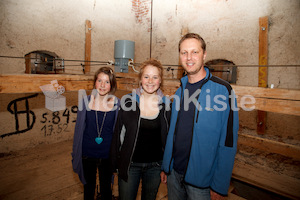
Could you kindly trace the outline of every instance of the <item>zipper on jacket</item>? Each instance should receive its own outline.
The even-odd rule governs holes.
[[[190,145],[188,157],[188,160],[186,164],[182,180],[184,182],[185,177],[186,173],[190,158],[191,150],[193,141],[194,129],[195,124],[193,124],[192,131],[191,139],[190,141]],[[196,119],[196,124],[198,120],[198,118],[200,107],[198,110],[195,105],[195,109],[197,109],[197,115],[196,113],[197,118]],[[195,121],[195,115],[194,113],[193,122]],[[197,98],[198,99],[200,95],[201,91],[200,92]],[[200,88],[200,91],[203,85],[202,83],[202,85]],[[200,102],[199,103],[200,105]]]
[[[197,109],[196,105],[195,108],[197,110],[196,119],[196,124],[198,122],[199,110],[201,109],[201,105],[199,101],[198,104],[199,102],[199,109]],[[197,98],[197,100],[200,96],[201,91],[200,92]],[[201,87],[200,89],[201,90]],[[194,116],[195,116],[195,115],[194,114]],[[193,121],[194,121],[194,120],[193,119]],[[194,127],[194,126],[193,125],[193,127]]]
[[[177,127],[178,119],[178,115],[180,111],[180,109],[177,114],[177,116],[175,126],[173,137],[172,153],[172,154],[169,165],[169,174],[171,171],[171,164],[174,154],[173,155],[174,151],[175,137],[175,135]],[[179,108],[181,106],[182,100],[183,89],[182,82],[181,83],[181,87],[180,85],[181,89],[181,95],[180,100],[180,104]],[[171,111],[172,113],[172,110]]]
[[[193,124],[192,133],[191,141],[190,146],[188,157],[188,161],[186,165],[183,177],[183,181],[184,181],[188,165],[189,164],[191,151],[193,139],[194,132],[194,128],[195,124]],[[210,80],[211,77],[209,76],[211,75],[209,71],[208,74],[209,72],[207,79],[205,79],[203,83],[200,87],[199,89],[201,90],[204,85],[205,84],[209,81],[207,80]],[[197,115],[196,113],[197,118],[196,119],[196,123],[198,122],[199,110],[201,109],[194,108],[197,109]],[[197,98],[198,99],[200,97],[201,91],[200,92]],[[195,119],[195,113],[194,115],[193,122]],[[200,102],[199,103],[200,105]]]
[[[127,175],[128,177],[130,167],[132,160],[133,155],[135,150],[136,145],[139,131],[140,123],[140,118],[141,120],[140,116],[140,112],[139,111],[139,116],[137,130],[135,139],[133,149],[130,157],[129,164],[127,170]]]
[[[168,122],[166,114],[167,112],[165,108],[164,109],[164,117],[167,127],[167,133],[169,129],[169,127]]]
[[[163,107],[165,108],[161,108],[165,110],[163,110],[163,114],[162,114],[166,125],[167,129],[166,128],[167,134],[165,140],[168,140],[167,139],[168,132],[169,130],[169,126],[166,114],[167,113],[166,108],[166,106]],[[165,145],[163,147],[162,145],[162,150],[164,153],[165,149],[166,141],[165,141]],[[161,134],[162,136],[162,133]]]
[[[205,83],[207,83],[210,78],[209,76],[208,78],[204,80],[203,84],[201,85],[199,89],[200,89],[200,92],[198,96],[197,97],[197,101],[200,96],[202,88]],[[200,106],[198,110],[196,107],[197,111],[196,118],[196,124],[198,121],[199,111],[201,107],[201,106],[200,102],[198,102]],[[209,75],[210,77],[210,74]]]

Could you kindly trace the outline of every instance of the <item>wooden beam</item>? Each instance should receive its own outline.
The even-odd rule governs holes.
[[[300,90],[283,89],[273,88],[275,89],[258,87],[246,86],[242,86],[232,85],[232,87],[234,90],[237,96],[240,97],[248,95],[250,95],[256,98],[260,98],[273,99],[287,100],[300,101]]]
[[[282,174],[277,174],[270,169],[266,169],[254,167],[249,164],[243,163],[236,159],[235,162],[232,177],[234,178],[250,184],[284,196],[288,197],[292,199],[300,199],[300,191],[299,189],[300,181],[299,179]]]
[[[91,28],[92,30],[91,25],[91,21],[87,20],[86,19],[85,34],[85,70],[85,74],[88,74],[90,71],[91,52]]]
[[[233,88],[238,98],[237,99],[238,107],[241,108],[241,102],[242,98],[249,96],[253,97],[255,100],[255,104],[244,104],[245,108],[250,108],[255,105],[255,110],[259,110],[263,111],[279,113],[293,115],[300,116],[300,90],[275,89],[256,87],[243,86],[239,86],[233,85]]]
[[[27,74],[31,74],[31,63],[30,54],[26,54],[28,55],[25,55],[25,73]]]
[[[269,64],[268,63],[268,17],[263,17],[259,18],[259,69],[258,86],[261,87],[267,87],[268,75],[268,69],[265,65]],[[265,132],[266,125],[267,113],[264,111],[258,110],[257,113],[257,133],[260,134],[264,134]]]
[[[80,89],[91,90],[93,87],[93,76],[83,75],[53,75],[23,74],[21,75],[0,75],[0,93],[26,93],[41,92],[40,86],[48,84],[53,80],[57,80],[59,84],[65,87],[66,91],[77,91]],[[247,95],[255,98],[255,104],[243,104],[247,109],[254,105],[256,110],[261,110],[271,112],[300,116],[300,90],[275,89],[232,85],[233,88],[237,96],[238,107],[241,107],[241,99]],[[118,89],[130,91],[138,87],[138,74],[134,73],[116,73]],[[162,89],[165,93],[165,94],[170,96],[174,95],[176,90],[180,87],[180,81],[176,79],[164,79],[163,82]]]
[[[81,75],[45,75],[29,74],[24,75],[0,75],[0,93],[31,93],[42,92],[40,86],[46,85],[52,83],[50,82],[57,79],[58,83],[64,87],[66,91],[77,91],[81,89],[89,90],[93,88],[93,76]]]
[[[247,146],[250,146],[256,149],[259,149],[266,152],[274,153],[289,157],[294,159],[300,161],[300,146],[288,144],[282,142],[278,142],[276,141],[247,134],[239,132],[238,143],[239,144]]]
[[[300,116],[300,101],[282,100],[273,99],[259,98],[255,98],[255,103],[253,104],[243,104],[243,107],[242,107],[241,103],[241,99],[238,98],[237,100],[238,106],[239,108],[245,108],[253,110],[259,110],[267,112],[271,112],[285,114],[291,115]]]
[[[258,86],[261,87],[267,87],[268,75],[268,68],[265,66],[268,65],[268,16],[259,18],[259,75],[259,79]]]

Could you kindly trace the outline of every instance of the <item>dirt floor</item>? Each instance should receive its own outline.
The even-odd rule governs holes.
[[[40,145],[34,148],[16,152],[4,156],[0,158],[0,169],[1,167],[0,176],[1,183],[0,192],[0,199],[82,199],[83,188],[75,173],[73,173],[71,165],[71,158],[72,140],[60,143],[48,145]]]
[[[0,199],[3,200],[51,200],[55,199],[66,200],[79,200],[83,199],[83,187],[76,174],[72,171],[71,161],[72,141],[66,141],[54,144],[42,144],[34,148],[0,155]],[[166,185],[161,184],[157,197],[157,200],[167,200],[167,192]],[[232,200],[237,199],[244,199],[232,193],[229,193],[228,199]],[[116,182],[115,181],[113,194],[117,196],[118,194]],[[140,200],[140,189],[137,199]]]

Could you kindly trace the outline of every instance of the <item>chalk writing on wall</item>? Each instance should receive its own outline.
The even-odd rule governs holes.
[[[41,120],[37,120],[36,114],[29,108],[29,99],[36,97],[38,94],[28,96],[24,97],[15,99],[8,104],[7,109],[14,117],[15,130],[12,132],[1,134],[0,137],[3,138],[9,136],[27,132],[33,128],[36,122],[41,122],[42,126],[41,130],[45,137],[48,136],[62,134],[63,132],[67,132],[72,131],[67,129],[70,123],[75,123],[77,114],[78,106],[76,105],[61,111],[57,111],[53,112],[52,111],[48,111],[37,117]],[[24,124],[26,128],[20,129],[20,123],[24,128]],[[18,105],[24,105],[24,108],[19,108]],[[20,115],[26,115],[24,116],[21,117]]]
[[[41,129],[41,130],[45,137],[49,136],[58,135],[64,132],[68,132],[69,130],[67,129],[69,125],[69,123],[74,123],[77,121],[75,120],[71,120],[71,114],[74,113],[76,114],[78,109],[78,107],[73,105],[70,111],[67,107],[64,111],[48,112],[46,112],[42,114],[42,120],[39,121],[43,124],[44,124]]]
[[[15,121],[15,131],[8,133],[2,134],[1,137],[2,138],[16,134],[27,132],[27,131],[32,129],[35,123],[36,119],[35,113],[31,110],[29,108],[29,104],[28,100],[37,96],[39,94],[36,94],[16,99],[12,101],[8,104],[7,109],[10,113],[14,115]],[[26,116],[25,119],[26,128],[21,130],[20,130],[19,126],[20,124],[19,115],[21,115],[22,114]],[[25,105],[25,109],[23,110],[19,110],[18,108],[18,104],[23,103],[23,101]]]

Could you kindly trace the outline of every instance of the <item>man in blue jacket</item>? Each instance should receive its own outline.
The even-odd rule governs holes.
[[[229,83],[216,77],[211,75],[208,69],[204,66],[204,62],[206,55],[206,45],[204,39],[197,34],[188,33],[179,41],[179,51],[181,64],[188,75],[181,78],[181,86],[176,92],[173,103],[170,127],[166,143],[162,167],[161,180],[163,183],[167,183],[169,200],[200,199],[223,199],[227,194],[230,182],[237,147],[238,129],[239,125],[238,118],[238,113],[234,93]]]

